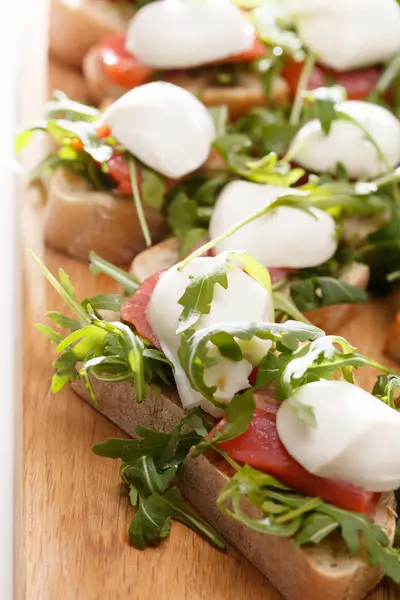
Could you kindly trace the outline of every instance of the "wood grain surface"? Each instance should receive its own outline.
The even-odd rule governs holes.
[[[33,326],[34,321],[44,321],[46,309],[65,311],[63,303],[46,282],[30,259],[24,255],[24,465],[23,480],[24,498],[22,531],[16,540],[20,567],[17,596],[29,600],[235,600],[258,598],[277,600],[282,598],[257,570],[233,550],[223,555],[185,527],[175,522],[170,538],[159,548],[141,552],[129,547],[127,531],[133,513],[126,500],[120,495],[118,463],[97,457],[91,451],[91,444],[123,434],[107,420],[67,389],[55,396],[50,393],[51,369],[54,349]],[[37,191],[22,193],[22,247],[32,247],[55,273],[60,266],[70,274],[79,298],[115,289],[112,282],[102,277],[92,278],[86,265],[41,247],[41,198]],[[388,300],[384,303],[372,302],[358,310],[354,319],[340,332],[361,350],[377,359],[383,359],[381,348],[386,328],[394,312]],[[43,39],[36,28],[26,43],[24,90],[29,83],[30,98],[22,97],[21,119],[25,120],[39,117],[46,86]],[[397,600],[400,596],[399,588],[385,581],[369,596],[367,600]],[[57,66],[52,64],[53,79],[68,87],[67,70],[57,74]],[[47,0],[38,0],[35,7],[46,23]],[[373,380],[367,370],[362,377],[362,383],[368,386]],[[33,153],[40,153],[39,145]],[[290,557],[286,568],[290,570]]]

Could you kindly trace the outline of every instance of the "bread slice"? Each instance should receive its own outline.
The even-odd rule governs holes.
[[[81,67],[85,56],[92,46],[97,45],[104,38],[124,31],[127,27],[129,20],[133,13],[132,9],[128,7],[121,7],[121,3],[104,0],[51,0],[49,42],[51,55],[65,65],[76,67]]]
[[[253,108],[267,105],[275,105],[282,106],[287,105],[290,99],[290,94],[287,82],[281,77],[276,77],[273,83],[270,96],[266,97],[265,92],[259,77],[250,73],[241,75],[240,84],[233,86],[214,86],[209,84],[206,75],[190,75],[185,71],[171,73],[165,73],[163,79],[186,89],[195,95],[207,106],[227,105],[231,118],[237,118]],[[106,97],[118,98],[129,90],[124,87],[116,85],[110,81],[103,69],[99,59],[99,47],[92,47],[83,61],[83,70],[94,102],[99,103]]]
[[[216,504],[217,495],[228,480],[227,464],[211,452],[198,458],[186,461],[181,484],[182,491],[199,512],[238,550],[263,573],[287,600],[360,600],[383,578],[379,568],[369,566],[365,556],[350,557],[340,539],[334,538],[327,540],[316,546],[294,548],[290,539],[276,537],[254,532],[221,513]],[[168,431],[185,415],[175,390],[166,390],[156,400],[151,395],[141,404],[136,403],[132,383],[107,383],[93,380],[93,385],[105,416],[132,437],[136,437],[135,430],[137,424]],[[375,522],[383,527],[389,538],[393,542],[395,527],[395,514],[393,508],[393,494],[383,495],[374,517]],[[72,386],[79,396],[90,403],[89,397],[82,383],[78,382]]]
[[[129,264],[133,256],[145,248],[145,243],[134,205],[132,199],[103,191],[94,191],[86,180],[59,169],[51,178],[44,220],[45,240],[48,246],[82,260],[87,260],[90,250],[95,251],[104,258],[116,264]],[[145,205],[144,210],[153,242],[157,242],[165,236],[167,229],[167,224],[160,212]]]
[[[84,104],[89,104],[91,99],[87,83],[79,70],[68,67],[54,60],[50,60],[48,64],[49,98],[53,95],[54,90],[60,90],[67,94],[67,96],[75,100]]]
[[[157,271],[168,268],[177,263],[179,259],[179,253],[178,242],[176,238],[169,238],[137,255],[134,259],[131,266],[131,273],[140,281],[142,281]],[[324,307],[310,312],[306,312],[305,315],[313,324],[323,329],[326,333],[331,334],[336,333],[338,328],[349,319],[356,308],[355,304],[341,304]],[[342,271],[340,279],[353,285],[366,289],[369,278],[369,270],[368,266],[354,262]]]

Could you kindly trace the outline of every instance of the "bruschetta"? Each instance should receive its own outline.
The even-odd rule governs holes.
[[[157,0],[139,9],[130,22],[127,32],[121,35],[112,36],[91,48],[84,59],[83,68],[94,101],[99,103],[107,96],[118,98],[132,88],[155,79],[162,79],[183,87],[197,96],[207,106],[227,105],[231,117],[237,118],[250,109],[266,105],[287,106],[289,99],[289,86],[281,76],[273,77],[266,83],[263,73],[268,69],[267,48],[258,37],[255,29],[248,16],[229,0],[207,1],[199,4],[190,0],[181,0],[173,5]]]
[[[122,302],[120,296],[97,297],[82,305],[34,258],[76,314],[76,321],[70,322],[73,332],[66,337],[45,325],[40,328],[57,346],[53,390],[71,382],[79,396],[94,403],[105,415],[138,441],[113,440],[95,445],[95,454],[122,460],[121,474],[137,512],[130,528],[130,540],[139,548],[157,544],[168,535],[172,517],[187,523],[221,549],[225,546],[221,535],[266,575],[287,600],[315,599],[360,600],[378,583],[384,573],[400,581],[400,555],[392,546],[396,521],[392,491],[400,487],[399,440],[400,416],[389,392],[399,386],[399,376],[356,351],[343,337],[327,335],[317,327],[294,321],[274,323],[274,296],[268,272],[249,255],[229,252],[222,257],[192,258],[138,284],[132,279],[133,296]],[[354,384],[353,369],[371,365],[383,372],[371,394]],[[182,491],[210,524],[205,523],[184,504],[174,483],[177,472]],[[105,321],[99,314],[112,303],[120,306],[121,320]],[[62,368],[67,359],[68,373]]]
[[[138,4],[135,0],[124,0],[120,1],[110,0],[51,0],[49,32],[49,43],[51,56],[61,63],[71,67],[81,67],[85,56],[92,46],[96,45],[108,36],[118,34],[125,31],[128,22]]]
[[[47,133],[54,143],[53,150],[34,171],[33,177],[50,177],[48,199],[45,212],[45,239],[50,246],[81,259],[87,259],[90,250],[94,249],[113,262],[127,264],[144,247],[163,238],[167,231],[167,223],[162,213],[165,197],[178,181],[201,167],[208,159],[215,134],[214,122],[208,111],[195,97],[179,87],[163,82],[155,82],[130,91],[130,98],[124,98],[112,105],[103,113],[92,107],[79,104],[59,93],[47,106],[45,120],[22,132],[17,139],[17,150],[21,151],[35,130]],[[135,104],[137,121],[125,128],[126,107],[130,113]],[[160,102],[165,106],[163,112],[159,108]]]

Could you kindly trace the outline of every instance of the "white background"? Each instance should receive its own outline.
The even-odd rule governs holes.
[[[19,507],[14,512],[14,481],[18,498],[22,475],[20,467],[14,471],[15,441],[21,442],[20,429],[22,425],[20,418],[16,419],[20,412],[18,383],[22,358],[22,342],[19,318],[19,282],[21,274],[17,228],[17,205],[15,187],[15,177],[12,167],[12,146],[17,116],[18,100],[17,92],[20,72],[20,61],[25,0],[11,0],[3,12],[0,42],[0,69],[2,80],[0,97],[0,291],[1,344],[0,349],[0,480],[0,580],[1,600],[11,600],[13,596],[13,532],[14,516],[20,521]],[[14,436],[15,424],[18,436]]]

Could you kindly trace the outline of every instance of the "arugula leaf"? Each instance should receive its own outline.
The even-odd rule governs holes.
[[[139,499],[139,508],[129,528],[129,537],[134,547],[138,549],[145,549],[147,545],[157,545],[165,538],[169,536],[172,525],[172,519],[164,509],[164,505],[161,498],[157,493],[147,498]]]
[[[124,439],[110,439],[106,442],[94,445],[92,449],[96,455],[109,458],[118,458],[126,462],[134,462],[144,456],[153,456],[156,468],[169,468],[181,464],[188,454],[191,448],[198,443],[203,435],[207,435],[209,429],[204,421],[199,409],[191,409],[186,415],[174,428],[171,433],[165,433],[137,425],[136,432],[142,439],[138,440]],[[182,434],[182,429],[189,427],[190,431]]]
[[[200,219],[198,209],[198,204],[187,196],[184,192],[180,191],[174,198],[168,208],[167,215],[168,223],[179,243],[181,256],[185,254],[193,248],[199,240],[206,237],[208,232],[205,228],[199,226]]]
[[[279,316],[288,316],[291,318],[304,323],[309,323],[308,319],[307,319],[299,309],[296,302],[291,299],[289,295],[284,292],[280,291],[273,291],[273,297],[275,313]]]
[[[242,434],[247,430],[248,426],[252,419],[255,408],[255,404],[253,390],[250,389],[241,394],[236,394],[231,401],[226,407],[225,413],[226,421],[223,427],[218,433],[218,442],[227,441],[235,438]]]
[[[44,324],[36,323],[35,326],[38,330],[42,332],[53,344],[57,345],[62,341],[63,337],[61,333],[56,331],[53,329],[48,325]]]
[[[354,254],[354,259],[367,264],[370,268],[370,287],[375,291],[386,292],[388,287],[387,274],[397,270],[400,263],[400,208],[392,205],[390,208],[390,218],[387,224],[368,236],[367,243]]]
[[[300,127],[298,126],[289,124],[285,115],[278,111],[265,108],[256,108],[247,113],[234,124],[234,132],[241,133],[247,135],[250,139],[254,147],[258,148],[262,156],[274,151],[278,155],[284,155],[288,149],[292,140]]]
[[[256,387],[267,387],[273,382],[277,380],[281,371],[290,359],[290,355],[282,354],[277,354],[273,351],[269,351],[262,359],[258,366],[256,381]]]
[[[317,513],[319,512],[312,512],[305,517],[301,531],[295,536],[295,544],[299,546],[306,544],[312,544],[317,545],[324,539],[339,527],[339,523],[332,517],[328,515]]]
[[[121,475],[122,479],[129,483],[133,484],[141,496],[147,496],[154,493],[161,494],[165,492],[169,487],[171,482],[175,476],[177,471],[177,465],[166,469],[158,470],[152,456],[142,456],[134,462],[130,462],[122,465],[121,470]]]
[[[314,340],[324,335],[322,331],[314,326],[293,321],[288,321],[282,324],[270,323],[245,323],[227,324],[201,329],[196,331],[186,330],[181,336],[181,342],[178,352],[178,357],[192,387],[206,398],[218,405],[214,395],[217,387],[208,387],[204,380],[204,370],[214,362],[208,355],[210,343],[217,347],[221,353],[223,347],[223,355],[232,359],[238,347],[236,339],[243,340],[249,340],[255,337],[264,340],[270,340],[291,351],[295,350],[301,341]]]
[[[79,320],[68,317],[63,315],[57,311],[48,311],[46,314],[57,326],[61,328],[70,330],[72,332],[77,330],[81,328],[81,323]]]
[[[139,189],[136,166],[136,162],[132,154],[128,159],[129,171],[134,203],[137,215],[145,242],[148,248],[152,245],[151,235],[143,208],[141,194]]]
[[[292,283],[290,287],[290,294],[293,301],[297,308],[301,311],[310,311],[315,310],[324,306],[333,305],[344,303],[363,303],[367,301],[368,297],[366,292],[361,288],[331,277],[313,277]]]
[[[40,269],[46,278],[67,304],[75,313],[83,323],[90,324],[90,318],[87,313],[83,308],[76,300],[76,296],[73,288],[66,273],[61,268],[59,271],[60,282],[53,276],[47,268],[32,251],[28,250],[28,253]]]
[[[33,136],[37,131],[46,132],[47,130],[47,121],[39,121],[39,122],[32,124],[29,128],[19,131],[15,138],[14,147],[17,154],[21,153],[24,148],[29,144]]]
[[[358,354],[355,350],[345,339],[338,336],[322,336],[304,345],[292,354],[279,375],[278,383],[278,397],[287,398],[291,396],[295,389],[309,381],[314,381],[318,379],[329,379],[334,371],[341,370],[343,377],[348,381],[353,382],[352,370],[365,366],[369,366],[388,374],[392,373],[390,369],[368,357]],[[341,351],[337,350],[338,345]]]
[[[189,277],[191,280],[184,293],[177,302],[184,308],[179,318],[179,326],[176,333],[179,334],[196,324],[203,314],[210,314],[211,305],[214,295],[214,286],[218,284],[224,289],[228,289],[227,266],[227,255],[223,254],[210,260],[210,268],[207,272],[194,276]]]
[[[309,498],[295,492],[267,474],[246,465],[237,471],[220,493],[218,499],[218,506],[226,514],[242,524],[258,532],[285,537],[295,536],[295,545],[318,544],[330,535],[332,531],[339,530],[351,554],[357,554],[361,549],[361,544],[365,543],[371,566],[378,564],[395,582],[400,582],[400,552],[390,547],[388,539],[382,528],[374,524],[364,515],[344,510],[328,504],[317,498]],[[256,517],[243,510],[241,500],[245,495],[261,513],[261,517]]]
[[[112,439],[102,444],[98,444],[93,447],[94,453],[100,456],[123,459],[120,473],[123,481],[129,485],[132,506],[139,506],[129,530],[130,539],[135,547],[142,549],[149,545],[156,545],[169,535],[173,519],[182,522],[203,536],[220,549],[225,549],[225,543],[216,531],[190,509],[184,501],[178,489],[170,486],[178,470],[182,465],[190,450],[208,431],[198,409],[193,409],[174,428],[171,433],[165,433],[138,426],[137,431],[142,440],[120,440]],[[191,431],[182,433],[183,428],[191,428]]]
[[[91,272],[95,275],[102,273],[112,278],[123,287],[125,296],[132,296],[139,286],[139,283],[133,275],[115,266],[111,263],[102,258],[93,251],[89,255],[89,265]]]
[[[84,299],[81,304],[86,308],[89,304],[94,310],[107,310],[115,312],[119,312],[123,303],[124,303],[126,298],[118,294],[99,294],[90,298]]]
[[[221,105],[223,106],[218,106],[209,108],[208,110],[214,122],[216,135],[216,138],[221,137],[226,134],[227,125],[229,116],[228,109],[226,105]]]
[[[372,393],[382,401],[389,405],[392,408],[396,410],[400,410],[400,407],[398,406],[397,397],[400,387],[400,375],[393,373],[389,374],[383,375],[378,376],[377,380],[374,386]]]
[[[173,519],[177,520],[185,524],[204,537],[219,549],[225,550],[226,546],[223,540],[211,526],[203,519],[194,513],[184,501],[178,489],[179,488],[173,487],[162,496],[157,494],[153,494],[147,498],[139,500],[139,508],[131,525],[129,532],[130,539],[135,547],[139,549],[144,549],[148,544],[155,545],[159,544],[163,539],[169,535]]]
[[[330,131],[332,123],[339,117],[336,108],[337,104],[344,101],[347,95],[345,89],[341,86],[335,85],[328,87],[321,87],[305,93],[305,97],[308,102],[311,109],[311,113],[310,117],[318,119],[321,124],[321,128],[324,134],[328,135]]]
[[[161,210],[163,206],[165,197],[166,189],[165,179],[160,175],[154,171],[148,168],[143,166],[141,170],[142,181],[140,186],[143,200],[145,204],[157,210]]]
[[[45,107],[45,114],[47,118],[56,119],[59,115],[63,115],[65,119],[72,121],[78,121],[95,122],[100,118],[101,112],[95,108],[72,100],[64,93],[58,90],[54,92],[54,98],[48,102]]]

